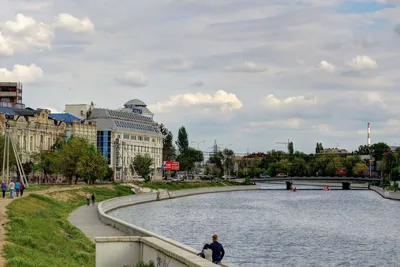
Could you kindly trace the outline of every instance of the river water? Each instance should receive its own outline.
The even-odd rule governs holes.
[[[264,266],[273,267],[317,267],[343,266],[356,267],[393,267],[400,266],[400,202],[385,200],[373,191],[356,190],[346,191],[340,190],[326,191],[300,190],[296,192],[268,190],[231,192],[193,196],[128,207],[113,211],[110,215],[142,227],[200,250],[205,242],[210,242],[212,234],[217,233],[226,251],[226,256],[223,262],[231,266],[258,267]]]

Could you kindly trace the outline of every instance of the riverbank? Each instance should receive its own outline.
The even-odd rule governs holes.
[[[374,191],[383,197],[383,198],[391,200],[395,200],[400,201],[400,192],[396,192],[384,190],[380,187],[375,186],[371,186],[370,189]]]
[[[50,188],[43,191],[33,192],[28,196],[21,198],[12,200],[7,207],[7,213],[9,221],[6,227],[7,233],[7,242],[3,248],[3,254],[8,261],[8,266],[12,267],[55,266],[68,266],[72,267],[85,266],[95,266],[95,246],[85,235],[71,224],[67,219],[70,213],[77,208],[85,204],[85,195],[88,193],[96,195],[96,201],[100,201],[121,196],[132,195],[130,187],[119,185],[101,185],[97,186],[84,186],[69,188],[64,188],[59,191],[54,191]]]

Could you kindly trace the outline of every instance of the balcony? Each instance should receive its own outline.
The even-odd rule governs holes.
[[[0,97],[17,97],[17,93],[15,92],[0,92]]]

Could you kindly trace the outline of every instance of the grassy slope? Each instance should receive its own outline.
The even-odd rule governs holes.
[[[67,219],[68,215],[75,209],[84,204],[84,196],[86,192],[93,193],[96,195],[96,201],[100,201],[111,198],[131,194],[130,188],[118,185],[109,188],[91,187],[69,191],[62,192],[63,198],[58,198],[59,192],[50,194],[50,196],[32,194],[27,197],[15,200],[8,206],[8,216],[10,221],[7,227],[8,235],[7,239],[8,243],[4,248],[5,255],[8,260],[8,266],[13,267],[43,267],[66,266],[70,267],[91,266],[95,266],[95,245],[79,230],[70,224]]]
[[[176,190],[189,189],[205,187],[219,187],[237,185],[232,183],[226,182],[174,182],[151,182],[149,183],[141,183],[140,185],[141,187],[145,187],[153,189],[159,189]]]

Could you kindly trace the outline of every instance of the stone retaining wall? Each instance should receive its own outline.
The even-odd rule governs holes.
[[[131,236],[150,237],[157,238],[182,250],[196,255],[198,251],[190,247],[173,240],[157,234],[145,229],[113,217],[107,214],[113,210],[124,207],[134,205],[160,200],[163,200],[201,194],[215,193],[250,190],[259,190],[260,186],[231,186],[229,187],[222,187],[202,188],[183,190],[172,191],[156,193],[142,194],[131,196],[120,197],[104,201],[98,204],[98,212],[100,220],[107,225],[109,225]]]

